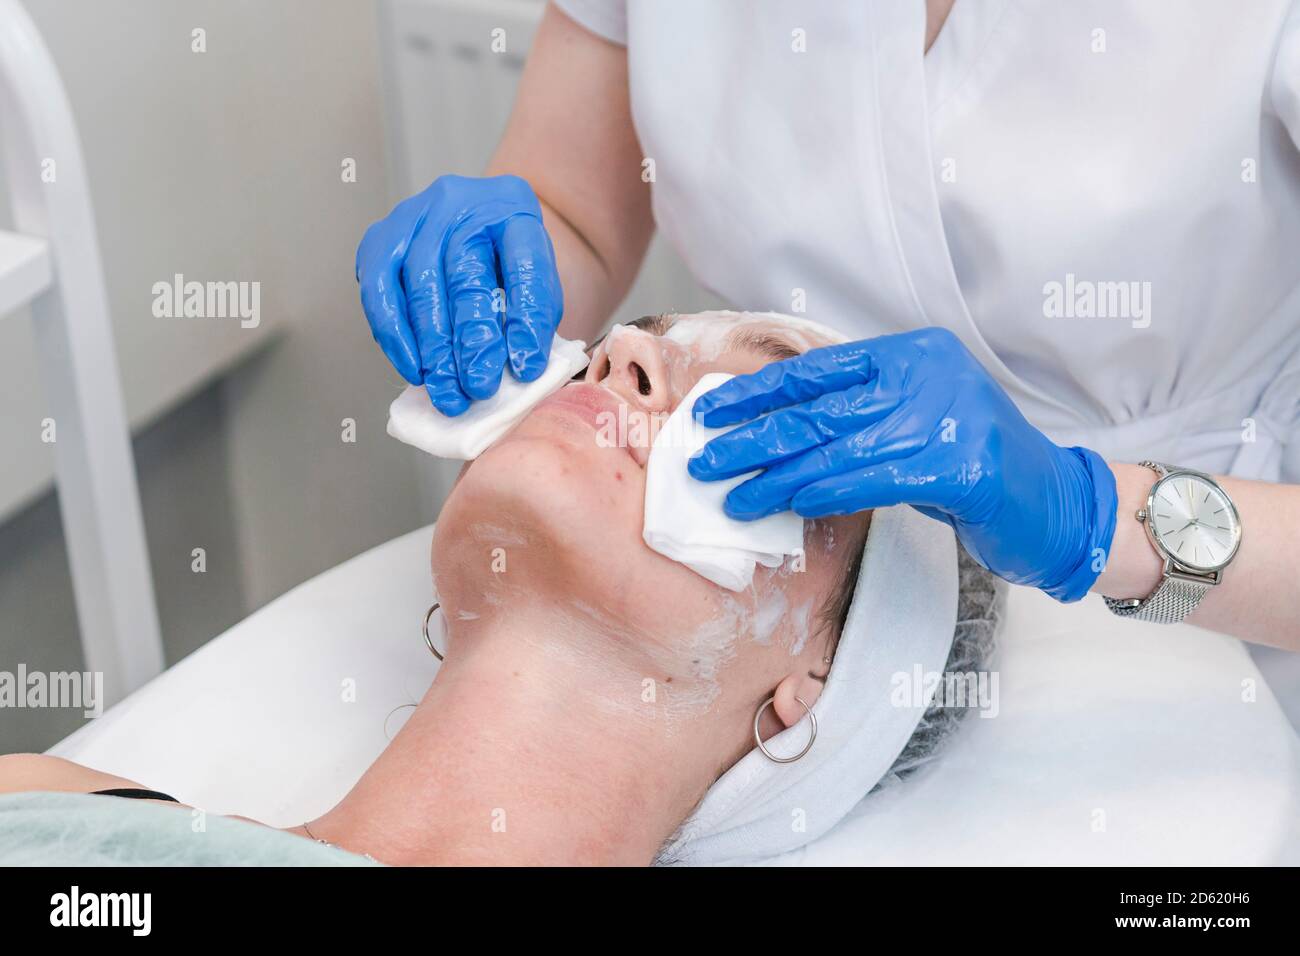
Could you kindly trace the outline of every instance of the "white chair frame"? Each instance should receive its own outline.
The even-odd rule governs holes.
[[[15,232],[0,232],[0,318],[29,304],[34,325],[39,371],[55,426],[55,476],[74,589],[86,670],[103,673],[105,705],[121,699],[163,670],[164,657],[127,420],[87,176],[72,112],[59,74],[30,16],[17,0],[0,0],[0,164],[8,186]]]

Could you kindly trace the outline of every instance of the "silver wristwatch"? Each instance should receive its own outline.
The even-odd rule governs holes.
[[[1148,495],[1146,504],[1134,517],[1144,524],[1150,542],[1164,560],[1163,580],[1149,596],[1139,599],[1104,598],[1111,611],[1122,617],[1161,623],[1179,623],[1192,612],[1210,589],[1220,583],[1224,569],[1232,562],[1240,546],[1241,528],[1238,512],[1228,495],[1211,476],[1196,471],[1145,460],[1139,464],[1154,470],[1158,476]]]

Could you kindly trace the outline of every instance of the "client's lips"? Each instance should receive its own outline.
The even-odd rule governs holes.
[[[627,420],[620,415],[620,408],[626,407],[626,403],[610,390],[587,382],[579,382],[566,385],[543,401],[540,407],[554,407],[572,414],[586,422],[594,430],[593,441],[598,438],[607,439],[606,444],[617,444],[622,446],[640,466],[644,468],[648,457],[648,449],[633,447],[627,440],[626,429],[620,426],[620,420]]]

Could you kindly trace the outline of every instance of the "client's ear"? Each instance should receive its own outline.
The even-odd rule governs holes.
[[[799,674],[791,674],[782,679],[775,689],[772,709],[785,728],[792,726],[806,717],[806,711],[797,698],[801,698],[811,709],[819,697],[823,689],[823,682],[804,671]]]

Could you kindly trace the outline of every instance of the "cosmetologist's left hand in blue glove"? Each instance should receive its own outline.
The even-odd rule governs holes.
[[[724,508],[735,519],[753,519],[790,508],[805,518],[849,513],[905,503],[952,526],[968,552],[993,572],[1014,583],[1038,587],[1062,602],[1081,599],[1103,568],[1115,529],[1117,497],[1114,475],[1103,459],[1088,448],[1060,448],[1028,422],[1003,390],[954,335],[942,328],[925,329],[817,349],[731,380],[698,398],[693,411],[710,428],[747,423],[713,439],[689,465],[690,474],[701,480],[718,480],[766,469],[730,491]]]

